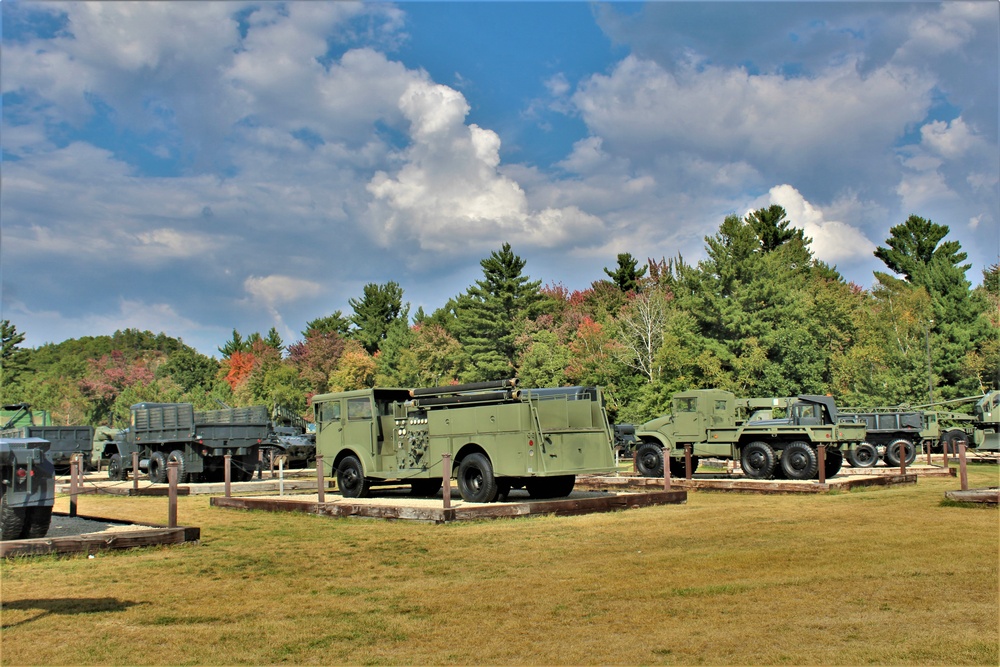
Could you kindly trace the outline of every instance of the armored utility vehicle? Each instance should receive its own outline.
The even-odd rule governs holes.
[[[263,466],[268,467],[277,456],[284,456],[286,468],[301,468],[314,465],[316,456],[315,434],[308,431],[308,422],[292,410],[276,404],[271,410],[272,426],[267,438],[261,445]]]
[[[35,423],[29,403],[3,406],[6,411],[14,410],[13,414],[0,429],[0,438],[38,438],[50,442],[46,455],[55,467],[57,472],[64,474],[68,471],[73,454],[81,454],[85,463],[89,463],[93,446],[94,429],[89,426],[54,426],[47,423],[40,425]]]
[[[505,498],[512,488],[525,487],[532,498],[554,498],[571,494],[578,474],[609,473],[615,470],[611,431],[599,387],[518,390],[516,379],[421,389],[377,388],[314,396],[313,401],[317,431],[317,448],[327,473],[336,476],[339,489],[345,497],[366,497],[374,483],[409,483],[414,494],[436,496],[442,485],[442,454],[450,452],[461,497],[470,502],[491,502]]]
[[[0,538],[7,540],[45,537],[49,529],[54,501],[54,467],[46,455],[51,443],[39,438],[0,438],[0,529]]]
[[[109,479],[120,480],[131,467],[132,452],[139,451],[139,468],[146,471],[151,482],[160,483],[167,481],[167,464],[171,461],[178,461],[178,484],[187,481],[218,481],[224,475],[224,455],[232,455],[233,480],[250,481],[258,462],[258,445],[267,438],[270,431],[270,422],[266,407],[232,408],[196,412],[191,403],[142,403],[131,406],[131,423],[124,440],[118,443],[119,453],[112,454],[108,466]]]
[[[809,479],[819,476],[817,445],[826,444],[825,476],[833,476],[842,466],[844,452],[854,448],[866,438],[864,422],[840,422],[834,401],[830,397],[805,395],[792,399],[740,399],[730,392],[716,389],[681,391],[672,397],[672,414],[649,421],[636,428],[636,437],[640,442],[636,455],[636,466],[641,475],[652,477],[663,477],[665,453],[673,476],[680,476],[685,472],[684,449],[687,444],[692,448],[692,468],[696,468],[700,457],[709,457],[739,460],[746,476],[759,479],[770,479],[781,476],[796,480]],[[774,419],[771,411],[775,408],[787,408],[788,417]]]

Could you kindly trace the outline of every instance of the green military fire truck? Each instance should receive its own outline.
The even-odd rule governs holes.
[[[409,484],[414,494],[433,496],[442,488],[442,454],[449,453],[462,499],[471,502],[491,502],[505,498],[512,489],[524,487],[532,498],[555,498],[571,494],[578,474],[606,474],[615,470],[611,428],[607,420],[602,393],[598,387],[567,387],[555,389],[519,390],[515,379],[416,389],[375,388],[314,396],[317,453],[323,456],[325,473],[335,477],[344,497],[367,497],[373,484]]]

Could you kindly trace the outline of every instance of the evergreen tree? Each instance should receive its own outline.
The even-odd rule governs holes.
[[[327,333],[332,332],[337,334],[341,337],[346,337],[350,328],[350,319],[343,316],[342,311],[338,310],[331,315],[309,321],[306,325],[306,330],[301,333],[304,338],[309,338],[314,332],[323,333]]]
[[[968,258],[958,241],[945,241],[950,230],[948,226],[937,224],[912,214],[903,224],[892,227],[885,246],[878,247],[874,254],[893,272],[903,276],[910,284],[924,288],[930,297],[932,310],[931,342],[934,370],[940,377],[944,399],[979,391],[978,380],[968,369],[966,356],[982,347],[990,335],[985,322],[979,318],[985,306],[979,295],[972,292],[966,273],[972,265],[963,263]]]
[[[350,331],[350,337],[359,342],[369,354],[373,354],[379,350],[392,324],[398,320],[402,321],[405,325],[408,319],[409,304],[403,305],[402,301],[403,289],[395,282],[391,281],[383,285],[372,283],[365,285],[361,299],[350,299],[349,302],[355,313],[350,319],[355,328]]]
[[[631,254],[626,252],[617,254],[617,268],[613,271],[607,268],[603,269],[620,291],[626,293],[640,291],[640,280],[647,274],[648,267],[643,267],[640,271],[638,268],[638,262]]]
[[[489,258],[480,261],[485,276],[457,299],[455,309],[457,319],[455,324],[459,340],[470,356],[472,367],[470,380],[491,380],[509,377],[517,372],[516,321],[520,318],[533,318],[539,315],[544,298],[540,291],[541,281],[532,281],[522,273],[526,262],[511,251],[510,243],[504,243],[500,250],[492,252]]]
[[[266,345],[281,353],[284,349],[284,343],[277,331],[275,327],[271,327],[267,335],[263,340]]]
[[[25,340],[25,334],[18,332],[15,325],[6,320],[0,320],[0,388],[6,400],[9,388],[14,386],[20,373],[25,370],[27,361],[27,352],[17,347]]]
[[[224,358],[229,359],[234,352],[245,352],[249,350],[252,341],[248,340],[244,340],[242,335],[234,327],[231,339],[222,346],[217,348]]]

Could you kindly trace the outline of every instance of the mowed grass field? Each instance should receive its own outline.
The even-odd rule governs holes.
[[[290,664],[383,665],[480,664],[496,665],[819,664],[999,664],[998,557],[1000,534],[997,509],[942,502],[945,490],[958,488],[958,479],[921,479],[917,485],[820,496],[770,496],[691,492],[687,504],[575,517],[547,517],[440,525],[327,518],[210,508],[207,496],[180,498],[179,522],[202,527],[201,544],[82,556],[21,558],[2,562],[2,664]],[[166,498],[83,497],[80,514],[166,523]],[[971,466],[971,487],[996,486],[997,466]]]

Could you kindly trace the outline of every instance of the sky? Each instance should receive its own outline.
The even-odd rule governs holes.
[[[641,260],[677,257],[694,264],[725,217],[778,203],[811,239],[815,257],[836,266],[845,278],[868,288],[884,266],[872,253],[912,214],[946,225],[968,255],[972,285],[1000,256],[1000,151],[998,147],[1000,4],[994,0],[930,2],[310,2],[46,2],[1,0],[0,315],[27,336],[23,347],[133,328],[167,333],[213,357],[236,328],[244,335],[276,329],[287,344],[300,339],[308,321],[350,308],[368,283],[398,282],[411,309],[432,312],[483,276],[480,261],[507,242],[527,263],[523,272],[545,284],[585,290],[625,251]]]

